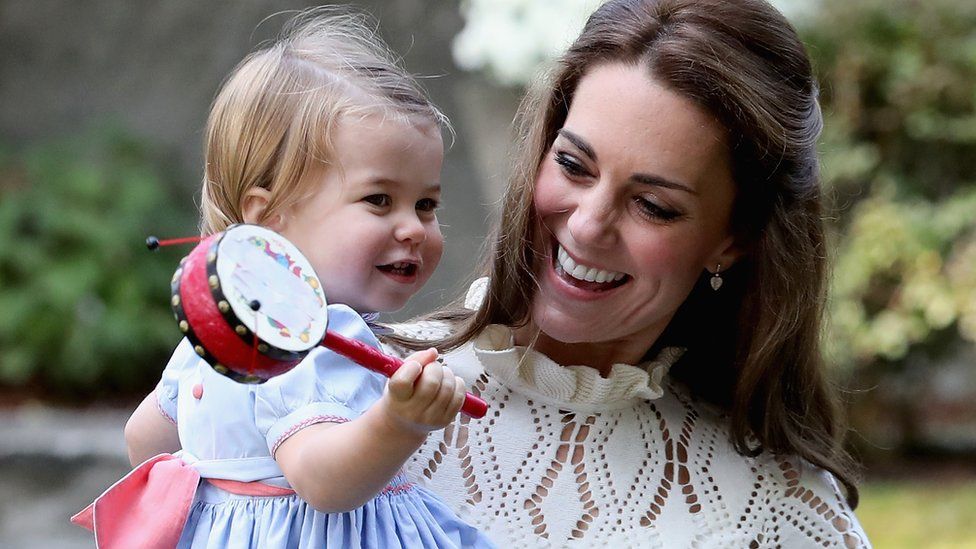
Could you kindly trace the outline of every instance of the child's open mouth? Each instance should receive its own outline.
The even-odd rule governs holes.
[[[396,262],[391,264],[381,265],[377,267],[383,273],[399,281],[412,281],[416,276],[419,268],[418,264],[409,262]]]

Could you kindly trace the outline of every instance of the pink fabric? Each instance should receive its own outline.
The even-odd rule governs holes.
[[[140,548],[159,549],[175,547],[183,530],[200,477],[199,473],[176,456],[169,454],[160,454],[142,463],[98,497],[93,503],[71,518],[72,522],[93,531],[95,535],[96,547],[103,549]]]

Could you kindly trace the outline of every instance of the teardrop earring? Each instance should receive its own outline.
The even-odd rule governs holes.
[[[710,285],[714,291],[718,291],[721,287],[724,282],[720,274],[721,270],[721,264],[718,264],[714,273],[710,280]]]

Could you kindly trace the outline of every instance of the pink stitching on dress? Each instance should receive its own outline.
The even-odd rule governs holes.
[[[169,415],[163,408],[159,400],[158,390],[153,392],[154,394],[156,403],[156,407],[160,414],[167,420],[174,425],[178,425],[177,424],[176,420]]]
[[[298,431],[304,428],[314,424],[326,422],[337,423],[344,423],[350,420],[342,416],[328,415],[312,416],[293,426],[283,433],[275,442],[271,450],[272,457],[274,457],[279,446],[289,437]]]
[[[414,483],[410,482],[406,482],[398,485],[387,485],[378,495],[384,495],[391,494],[395,495],[400,493],[405,492],[413,488]]]

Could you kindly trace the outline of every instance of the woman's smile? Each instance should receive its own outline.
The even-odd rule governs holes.
[[[619,288],[629,282],[631,277],[623,272],[609,270],[593,266],[581,259],[574,258],[558,241],[554,241],[554,246],[551,252],[550,271],[559,281],[570,287],[565,290],[574,292],[581,299],[599,299],[607,296],[615,289]]]

